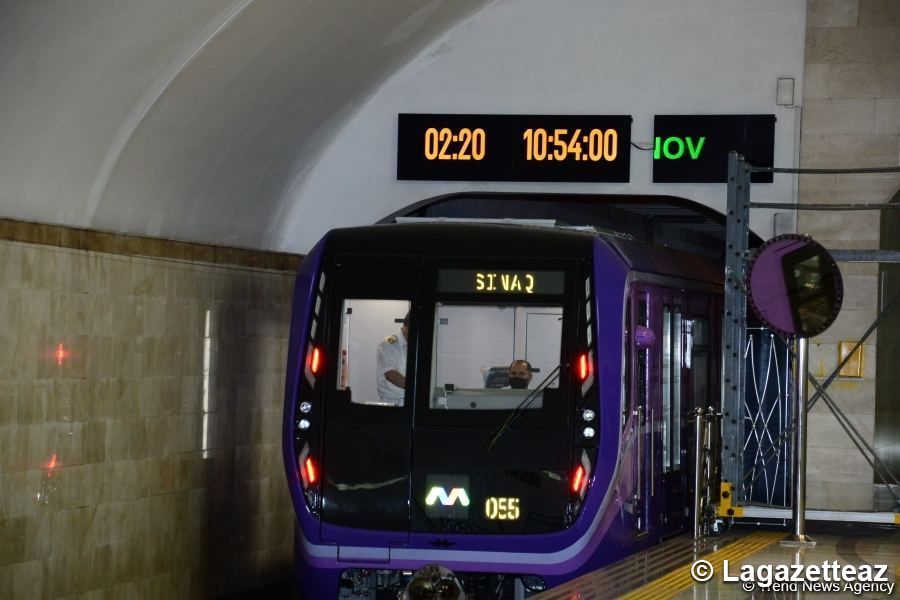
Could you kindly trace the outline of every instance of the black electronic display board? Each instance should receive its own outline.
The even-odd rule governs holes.
[[[495,115],[459,114],[399,114],[398,125],[397,179],[404,180],[512,181],[543,182],[628,182],[630,174],[631,115]]]
[[[654,123],[653,168],[653,182],[727,183],[727,164],[729,151],[735,150],[743,155],[751,165],[763,167],[772,167],[774,163],[774,132],[776,117],[771,114],[749,115],[656,115]],[[773,178],[771,173],[752,173],[751,182],[771,183]]]

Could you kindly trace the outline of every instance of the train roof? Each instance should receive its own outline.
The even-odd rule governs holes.
[[[336,229],[330,232],[325,251],[339,253],[416,256],[421,255],[446,255],[479,257],[492,256],[502,257],[539,256],[550,258],[582,257],[590,255],[595,233],[578,229],[558,228],[513,224],[428,222],[424,223],[400,223]]]
[[[582,227],[550,226],[551,224],[446,222],[437,221],[389,224],[337,229],[330,232],[325,248],[325,252],[340,254],[414,256],[494,257],[507,258],[533,257],[552,258],[579,258],[592,257],[595,240],[601,238],[614,249],[631,270],[716,284],[723,282],[723,266],[720,261],[674,248],[651,244],[623,236]]]
[[[402,217],[440,218],[501,219],[505,218],[522,219],[552,220],[576,226],[587,226],[602,231],[614,231],[639,240],[717,259],[724,257],[726,231],[725,216],[712,208],[680,197],[661,195],[546,194],[540,193],[489,192],[462,192],[433,197],[408,206],[382,219],[379,223],[391,223]],[[751,248],[762,244],[762,239],[751,231],[749,242]]]

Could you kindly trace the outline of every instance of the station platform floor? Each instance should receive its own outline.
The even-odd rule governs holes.
[[[846,598],[900,598],[900,593],[895,586],[897,567],[900,563],[900,528],[861,526],[851,528],[844,524],[830,526],[822,524],[808,533],[816,543],[814,547],[798,548],[781,545],[790,535],[784,528],[768,529],[737,527],[723,536],[695,541],[687,536],[681,536],[532,597],[532,600],[586,600],[620,598],[631,600],[639,598],[689,600],[707,599]],[[789,581],[778,581],[787,576]]]

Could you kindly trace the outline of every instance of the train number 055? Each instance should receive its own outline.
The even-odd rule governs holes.
[[[488,497],[485,502],[485,515],[488,520],[517,520],[520,515],[520,499],[512,497],[508,498],[500,497]]]

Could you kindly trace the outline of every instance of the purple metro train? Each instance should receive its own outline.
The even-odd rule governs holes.
[[[340,229],[329,232],[303,260],[296,282],[290,337],[284,421],[284,463],[297,520],[295,558],[299,586],[306,598],[397,598],[418,568],[435,563],[453,572],[468,598],[524,598],[692,528],[692,408],[714,404],[719,392],[723,266],[710,258],[593,231],[509,224],[411,223]],[[400,358],[399,395],[387,395],[380,353],[384,348]],[[524,388],[496,379],[513,360],[528,360],[532,377]]]

